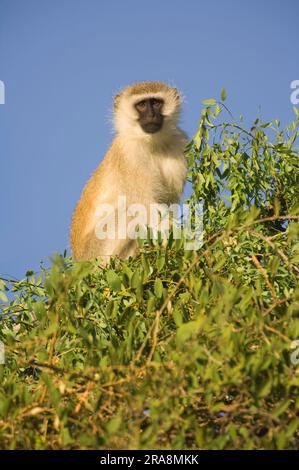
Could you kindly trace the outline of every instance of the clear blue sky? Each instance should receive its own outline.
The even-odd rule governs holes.
[[[182,126],[190,136],[195,132],[203,99],[218,96],[223,85],[228,93],[228,105],[236,116],[242,114],[248,118],[255,118],[260,108],[263,119],[279,117],[284,124],[293,117],[290,99],[290,82],[299,78],[299,0],[204,0],[150,0],[0,0],[0,78],[6,85],[6,105],[0,105],[1,204],[0,209],[0,274],[21,277],[29,269],[39,270],[40,260],[47,262],[47,257],[68,247],[68,237],[71,214],[85,182],[102,158],[112,139],[110,108],[113,94],[121,87],[138,80],[164,80],[174,82],[187,97],[182,116]]]

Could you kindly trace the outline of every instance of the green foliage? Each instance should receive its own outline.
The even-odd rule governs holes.
[[[298,449],[299,368],[291,360],[291,342],[299,338],[298,299],[298,150],[294,147],[298,133],[299,117],[284,131],[278,121],[264,124],[257,119],[248,131],[237,124],[218,121],[225,105],[214,100],[207,100],[200,119],[199,128],[187,150],[193,192],[190,203],[204,202],[204,244],[198,251],[186,251],[181,243],[170,239],[166,248],[159,241],[143,244],[139,258],[122,261],[115,259],[104,269],[97,260],[76,264],[64,256],[57,256],[49,269],[38,275],[28,271],[21,281],[0,280],[0,303],[1,307],[0,340],[5,344],[6,364],[0,366],[0,447],[8,449],[79,449],[165,448],[180,449]],[[227,99],[224,88],[220,99]]]

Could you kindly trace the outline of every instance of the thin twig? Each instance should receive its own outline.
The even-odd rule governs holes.
[[[266,284],[271,292],[274,299],[277,299],[276,293],[274,288],[271,284],[268,277],[267,273],[265,269],[261,264],[255,255],[252,255],[251,258],[255,265],[261,273],[266,283]]]
[[[272,310],[276,308],[276,306],[281,305],[289,301],[291,299],[289,298],[286,298],[282,299],[278,299],[269,307],[262,312],[263,317],[264,316],[267,316]]]

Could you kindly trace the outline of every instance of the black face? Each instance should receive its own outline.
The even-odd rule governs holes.
[[[144,132],[149,133],[153,133],[158,132],[161,128],[163,124],[163,116],[162,114],[163,100],[154,98],[148,98],[150,99],[145,99],[137,103],[135,107],[138,112],[139,116],[138,120]]]

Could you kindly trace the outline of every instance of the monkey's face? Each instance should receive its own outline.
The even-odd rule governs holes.
[[[138,102],[134,105],[138,113],[138,121],[143,131],[146,133],[152,134],[158,132],[162,128],[163,124],[163,120],[164,118],[162,112],[163,104],[164,104],[163,100],[155,98],[148,98]]]
[[[144,140],[144,142],[153,142],[158,143],[172,138],[174,130],[177,126],[179,116],[181,100],[180,95],[177,89],[162,82],[140,82],[127,87],[114,97],[114,120],[115,128],[119,134],[123,134],[126,140],[133,138]]]

